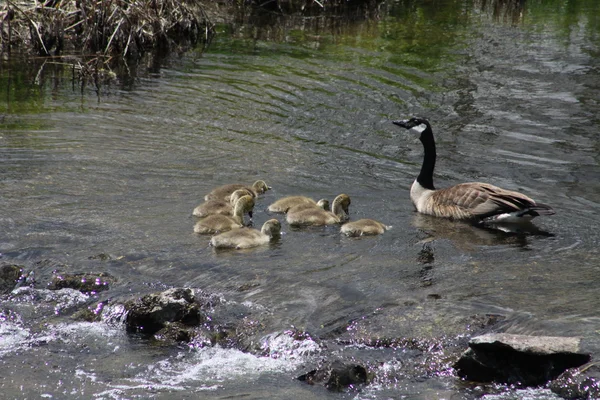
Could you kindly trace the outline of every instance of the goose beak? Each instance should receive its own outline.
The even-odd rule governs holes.
[[[410,121],[408,120],[394,120],[396,121],[392,121],[392,123],[399,126],[404,128],[408,128],[407,123]]]

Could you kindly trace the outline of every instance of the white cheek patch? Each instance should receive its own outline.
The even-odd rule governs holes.
[[[426,128],[427,130],[427,125],[424,123],[422,123],[418,125],[412,128],[419,133],[422,133]]]

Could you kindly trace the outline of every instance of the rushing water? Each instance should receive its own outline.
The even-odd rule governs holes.
[[[124,295],[135,296],[173,286],[194,286],[269,314],[268,332],[279,333],[293,326],[322,338],[351,321],[349,335],[434,339],[465,335],[468,317],[487,313],[505,316],[504,332],[581,337],[594,343],[600,331],[600,299],[597,295],[600,212],[600,6],[594,1],[527,1],[521,9],[509,2],[448,0],[383,2],[369,18],[345,23],[314,18],[302,22],[277,19],[277,25],[223,24],[206,52],[185,54],[124,87],[80,91],[72,86],[69,68],[48,64],[2,64],[0,115],[0,262],[23,265],[35,274],[37,292],[21,289],[2,299],[0,311],[0,389],[7,398],[185,398],[409,398],[554,399],[548,389],[522,390],[465,386],[449,372],[417,377],[402,374],[410,358],[410,350],[339,348],[379,367],[372,385],[340,395],[293,379],[306,371],[324,349],[298,346],[275,336],[264,338],[278,356],[257,356],[229,348],[186,349],[153,347],[111,324],[72,322],[63,311],[89,300],[67,293],[48,292],[45,288],[53,273],[108,272],[118,280],[109,291],[98,294],[96,301]],[[394,227],[380,237],[354,239],[339,236],[339,227],[293,229],[284,224],[280,242],[247,252],[213,251],[207,237],[194,234],[191,211],[212,187],[231,182],[251,183],[262,178],[273,188],[256,203],[254,223],[257,227],[272,216],[265,208],[279,197],[296,194],[320,198],[346,193],[352,198],[351,218],[373,217]],[[554,207],[557,215],[536,220],[537,232],[503,233],[415,214],[407,192],[421,165],[422,148],[415,134],[391,125],[391,120],[412,115],[426,115],[432,123],[438,146],[437,187],[476,179],[520,191]],[[50,307],[46,296],[60,305]]]

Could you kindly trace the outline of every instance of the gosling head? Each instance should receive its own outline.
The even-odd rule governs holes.
[[[336,206],[340,206],[345,213],[349,215],[349,206],[351,203],[350,197],[346,194],[340,194],[335,198],[333,203],[334,203],[332,208],[335,210]]]
[[[281,226],[280,222],[276,219],[271,219],[266,221],[263,225],[261,229],[261,232],[267,235],[272,238],[280,235],[281,231]]]
[[[254,194],[252,193],[246,189],[240,189],[233,192],[230,197],[230,201],[231,205],[235,207],[235,205],[239,199],[245,196],[250,196],[252,199],[251,204],[252,202],[252,206],[245,210],[248,214],[251,220],[253,216],[254,198],[253,200]]]
[[[257,180],[252,186],[252,187],[256,192],[257,193],[261,194],[272,188],[268,186],[264,180]]]
[[[330,204],[329,200],[325,199],[321,199],[317,201],[317,206],[321,208],[326,211],[329,211],[330,209]]]
[[[253,197],[248,195],[244,195],[237,200],[234,207],[234,216],[241,217],[247,212],[252,218],[252,213],[255,203]]]

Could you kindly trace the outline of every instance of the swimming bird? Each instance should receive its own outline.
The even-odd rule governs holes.
[[[194,227],[194,232],[202,234],[213,234],[228,231],[232,229],[243,227],[243,218],[244,214],[249,212],[254,207],[254,201],[252,197],[248,195],[245,195],[238,199],[235,204],[234,209],[233,216],[229,216],[218,214],[210,215],[198,221]]]
[[[270,212],[281,213],[287,213],[291,209],[297,206],[316,206],[325,209],[329,209],[329,202],[325,199],[321,199],[317,202],[311,198],[304,196],[289,196],[280,199],[269,205],[268,209]]]
[[[424,118],[413,117],[406,120],[393,121],[394,124],[407,129],[414,129],[420,132],[420,139],[424,148],[424,158],[420,172],[411,187],[410,197],[417,211],[424,214],[461,220],[471,220],[479,222],[506,223],[525,221],[540,215],[554,215],[554,211],[550,206],[539,203],[519,192],[507,190],[486,183],[476,182],[463,183],[443,189],[436,190],[433,183],[433,174],[436,158],[436,150],[434,138],[430,123]]]
[[[205,196],[205,200],[222,200],[229,201],[232,193],[237,190],[241,189],[245,189],[249,191],[254,198],[270,189],[271,189],[264,180],[257,180],[250,186],[242,184],[230,184],[221,186],[214,189],[209,193]]]
[[[267,244],[272,240],[280,235],[281,225],[277,219],[270,219],[264,223],[260,231],[256,229],[246,227],[235,229],[213,236],[210,241],[210,245],[216,248],[226,248],[245,249]]]
[[[345,194],[339,194],[334,200],[332,204],[332,211],[327,211],[317,207],[313,207],[308,209],[297,210],[289,210],[286,216],[287,222],[291,225],[313,225],[317,226],[322,225],[330,225],[340,223],[348,219],[348,208],[351,203],[350,197]]]
[[[297,212],[302,210],[315,208],[317,209],[321,209],[326,211],[330,211],[330,204],[328,200],[326,199],[321,199],[316,202],[316,204],[306,203],[298,204],[288,209],[287,213],[292,212]]]
[[[196,207],[193,211],[193,215],[200,218],[215,214],[219,214],[232,216],[233,214],[235,202],[244,195],[252,195],[247,189],[239,189],[232,193],[229,201],[221,200],[208,200]],[[252,207],[247,210],[250,218],[252,218],[252,213],[254,205],[254,197],[252,200]]]
[[[392,226],[388,226],[378,221],[371,219],[359,219],[359,220],[348,222],[342,225],[340,232],[348,236],[357,236],[376,235],[383,234],[387,230],[392,228]]]

